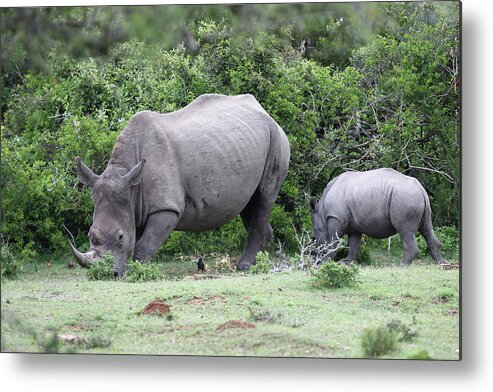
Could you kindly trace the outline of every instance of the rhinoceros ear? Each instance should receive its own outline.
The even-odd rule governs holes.
[[[309,201],[310,209],[311,207],[312,212],[314,211],[317,205],[317,198],[315,197],[311,197]]]
[[[124,181],[126,181],[131,186],[137,185],[141,182],[144,169],[146,161],[144,158],[125,175],[123,177]]]
[[[99,178],[99,176],[94,173],[84,164],[79,156],[77,156],[75,160],[76,161],[78,178],[81,183],[88,186],[92,187],[94,184]]]

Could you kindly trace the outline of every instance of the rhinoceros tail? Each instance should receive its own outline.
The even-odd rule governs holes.
[[[422,191],[424,202],[424,209],[422,218],[419,226],[419,230],[421,233],[426,232],[433,231],[433,229],[431,217],[431,208],[429,198],[425,190],[422,187]]]
[[[439,264],[444,264],[448,263],[442,256],[440,251],[441,243],[434,233],[432,222],[431,212],[431,208],[429,198],[425,190],[422,190],[425,203],[425,208],[422,219],[420,224],[419,231],[422,234],[426,241],[428,249],[430,252],[435,262]]]

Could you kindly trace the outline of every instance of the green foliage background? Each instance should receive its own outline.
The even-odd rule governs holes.
[[[78,154],[97,174],[104,170],[114,142],[130,117],[140,110],[152,110],[164,113],[180,109],[202,93],[253,94],[289,136],[292,156],[288,175],[270,219],[276,236],[290,251],[296,248],[293,231],[302,228],[310,230],[309,195],[320,195],[329,180],[344,171],[390,167],[419,179],[431,197],[434,225],[459,227],[460,132],[459,123],[459,4],[455,2],[389,3],[183,6],[1,9],[2,26],[1,159],[2,215],[1,228],[3,239],[28,254],[44,251],[66,252],[64,225],[77,236],[77,243],[87,243],[85,236],[93,219],[90,192],[77,183],[74,160]],[[216,252],[239,253],[246,234],[238,218],[221,229],[197,234],[174,232],[160,250],[165,253]]]

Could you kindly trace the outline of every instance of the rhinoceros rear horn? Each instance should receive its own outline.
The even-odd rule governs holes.
[[[96,257],[96,252],[93,250],[86,253],[79,252],[75,247],[69,239],[68,241],[72,254],[80,266],[84,268],[89,268],[93,259]]]

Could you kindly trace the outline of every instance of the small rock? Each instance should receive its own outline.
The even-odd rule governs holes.
[[[74,344],[78,342],[79,338],[76,336],[72,334],[59,334],[57,335],[58,339],[59,339],[68,344]]]

